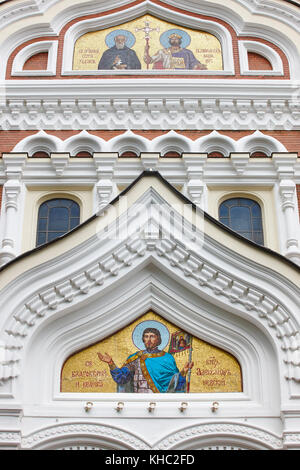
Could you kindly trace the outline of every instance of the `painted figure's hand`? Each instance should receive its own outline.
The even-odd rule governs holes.
[[[194,365],[194,362],[187,362],[183,368],[181,372],[181,375],[185,376],[188,372]]]
[[[99,351],[97,354],[99,359],[101,359],[99,360],[108,364],[112,363],[113,362],[111,356],[109,356],[106,352],[105,354],[101,354]]]

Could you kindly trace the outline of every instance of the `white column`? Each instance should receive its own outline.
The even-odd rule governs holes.
[[[27,155],[19,154],[3,154],[3,160],[7,182],[3,186],[3,197],[4,209],[2,213],[4,228],[0,252],[0,265],[4,265],[13,259],[18,255],[18,242],[22,233],[22,224],[19,200],[22,187],[22,176],[25,163],[27,159]]]
[[[296,200],[296,185],[294,179],[294,168],[297,161],[297,154],[273,154],[273,161],[277,172],[279,183],[279,194],[280,196],[282,217],[284,221],[285,226],[284,255],[296,264],[300,265],[300,258],[299,237],[298,233],[299,227]]]

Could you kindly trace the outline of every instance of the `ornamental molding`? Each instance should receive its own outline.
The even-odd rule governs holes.
[[[85,437],[87,439],[91,437],[99,441],[105,439],[108,444],[118,443],[121,449],[125,447],[129,449],[144,450],[149,450],[150,446],[146,442],[139,438],[134,434],[116,427],[101,424],[85,422],[75,423],[77,422],[73,422],[54,426],[51,426],[35,432],[27,436],[22,438],[21,445],[21,449],[40,448],[46,448],[54,445],[59,446],[61,442],[72,437],[75,441],[77,437],[81,439]]]
[[[14,282],[15,288],[20,282],[23,286],[18,290],[28,296],[21,301],[19,294],[18,305],[10,314],[3,326],[2,338],[7,354],[1,364],[1,384],[19,375],[19,360],[14,354],[21,355],[26,341],[40,323],[63,311],[70,306],[102,294],[104,287],[111,286],[119,279],[125,276],[141,264],[155,263],[179,278],[183,284],[187,283],[193,290],[210,299],[213,304],[216,300],[231,311],[235,311],[241,316],[262,326],[279,346],[279,354],[282,361],[281,365],[285,378],[296,383],[300,383],[300,340],[299,325],[290,308],[297,310],[297,306],[288,307],[271,292],[281,292],[281,297],[285,291],[293,304],[300,297],[295,286],[290,285],[278,275],[274,276],[267,268],[260,269],[257,264],[243,258],[225,247],[221,247],[213,240],[199,232],[186,221],[184,243],[182,240],[182,220],[177,212],[174,218],[174,226],[171,234],[160,220],[168,220],[169,211],[165,201],[152,189],[148,189],[137,202],[143,206],[143,224],[137,227],[137,215],[135,206],[117,219],[119,239],[113,239],[116,227],[114,222],[104,234],[99,233],[90,239],[83,245],[71,250],[55,262],[55,277],[59,276],[59,281],[52,280],[49,287],[40,287],[32,294],[32,285],[40,281],[39,268],[27,272],[20,280]],[[43,278],[46,283],[48,269],[52,272],[54,264],[52,260],[48,266],[43,264]],[[9,285],[2,293],[2,302],[6,302],[6,295],[12,294]],[[248,273],[254,272],[252,281],[245,281],[245,265]],[[257,280],[260,276],[262,286],[268,278],[268,288],[259,287]],[[219,259],[226,268],[217,266],[211,259]],[[161,209],[160,215],[153,209],[155,205]],[[240,272],[239,276],[231,274],[231,270]],[[131,227],[130,233],[123,238],[121,237]],[[158,239],[158,233],[162,233],[163,239]],[[66,261],[71,256],[72,260],[71,264]],[[98,253],[96,262],[94,253]],[[30,283],[25,290],[26,282]],[[199,251],[199,247],[205,247]]]
[[[220,443],[221,441],[229,437],[245,444],[259,444],[266,449],[282,449],[283,445],[282,440],[279,436],[257,427],[246,425],[242,425],[236,422],[222,422],[213,423],[209,422],[191,426],[188,427],[171,434],[155,445],[155,448],[161,450],[182,449],[190,441],[197,441],[201,449],[201,438],[204,442],[207,438],[211,442],[213,438],[219,438]]]
[[[261,96],[263,92],[272,96],[275,86],[279,93],[280,87],[272,82],[267,91],[265,81],[253,99],[247,84],[234,84],[235,91],[239,96],[239,88],[242,96],[235,98],[230,97],[230,84],[226,83],[228,97],[224,98],[224,82],[222,88],[215,82],[210,86],[205,79],[203,86],[195,85],[194,81],[189,81],[182,90],[182,81],[177,89],[168,79],[166,83],[157,83],[158,88],[154,92],[152,83],[143,83],[143,87],[135,81],[134,85],[128,82],[121,84],[123,97],[116,98],[112,97],[118,93],[117,88],[103,85],[100,89],[98,84],[94,94],[95,83],[85,83],[85,87],[80,89],[71,81],[68,93],[79,98],[70,98],[61,96],[59,90],[55,91],[54,83],[49,83],[43,99],[41,95],[45,84],[36,84],[35,89],[31,91],[20,88],[17,94],[24,93],[17,98],[10,98],[0,103],[0,125],[2,130],[110,130],[121,129],[143,130],[147,129],[160,130],[247,130],[300,130],[300,112],[299,87],[296,83],[290,90],[290,97],[286,99]],[[104,98],[106,87],[107,95],[113,98]],[[102,95],[95,98],[89,97],[99,95],[99,89]],[[51,87],[55,95],[49,95]]]
[[[287,1],[286,3],[269,0],[236,0],[237,3],[242,5],[255,15],[264,16],[282,21],[298,31],[300,22],[300,14]],[[59,2],[59,0],[25,0],[16,4],[8,2],[6,6],[4,1],[1,11],[1,18],[0,25],[2,29],[13,22],[32,16],[41,15],[45,13],[51,7]],[[73,5],[72,10],[79,16],[84,14],[88,15],[107,9],[107,3],[102,0],[96,1],[88,1]],[[236,12],[218,4],[211,2],[204,2],[201,6],[201,11],[205,14],[214,14],[218,17],[229,20],[230,16],[237,18]],[[199,3],[194,0],[187,0],[183,1],[171,0],[168,3],[173,6],[193,12],[199,12]],[[115,0],[109,3],[112,9],[130,3],[126,1]],[[55,19],[57,26],[60,24],[59,20]],[[145,4],[151,4],[151,2],[146,0]],[[68,13],[70,14],[70,8],[67,8]],[[62,16],[67,15],[62,11]],[[243,22],[239,19],[240,24]]]
[[[0,449],[2,444],[15,444],[20,442],[21,438],[21,432],[19,431],[7,430],[9,431],[0,431]]]
[[[93,444],[106,445],[118,445],[121,449],[125,447],[129,449],[142,450],[169,450],[183,447],[192,441],[197,441],[201,449],[201,444],[207,440],[210,442],[217,439],[222,442],[229,438],[236,442],[255,448],[281,450],[283,446],[282,439],[276,435],[258,427],[240,424],[236,422],[221,422],[216,423],[206,422],[184,428],[169,435],[153,445],[141,439],[134,434],[126,430],[111,426],[96,423],[84,422],[74,422],[46,427],[22,438],[20,446],[21,449],[44,449],[56,448],[67,443],[72,439],[76,441],[80,440],[81,443],[90,441],[92,438]]]
[[[284,448],[295,448],[299,449],[300,447],[300,432],[294,431],[284,431],[283,434],[283,440]]]
[[[256,151],[263,152],[268,156],[275,154],[283,154],[281,166],[289,167],[291,158],[297,162],[297,154],[288,153],[284,145],[278,140],[259,131],[254,132],[237,140],[222,134],[217,131],[213,131],[194,140],[173,130],[151,139],[146,138],[128,130],[113,138],[105,140],[86,131],[82,131],[65,140],[59,138],[43,131],[38,132],[25,138],[18,142],[11,153],[2,155],[5,167],[5,174],[7,174],[7,168],[6,159],[10,159],[12,169],[14,160],[16,169],[18,169],[18,160],[23,159],[25,164],[26,158],[24,154],[31,156],[36,152],[45,151],[51,158],[51,162],[53,166],[56,159],[70,163],[67,156],[76,156],[79,151],[89,152],[93,157],[97,171],[99,166],[98,161],[101,161],[101,171],[105,172],[104,168],[111,166],[110,160],[121,165],[125,160],[118,160],[118,156],[129,151],[134,153],[141,158],[144,168],[157,168],[160,157],[171,151],[185,156],[185,161],[190,161],[196,158],[189,154],[194,154],[198,156],[196,164],[199,165],[201,156],[213,152],[218,152],[227,157],[236,153],[249,155]],[[34,164],[34,160],[30,160],[30,164]]]

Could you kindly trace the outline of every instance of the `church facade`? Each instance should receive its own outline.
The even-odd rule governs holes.
[[[299,2],[282,0],[200,0],[135,0],[95,0],[9,0],[0,3],[1,98],[0,123],[0,450],[110,449],[115,450],[283,450],[300,448],[300,87]]]

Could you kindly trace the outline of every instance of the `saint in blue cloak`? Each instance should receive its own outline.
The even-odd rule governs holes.
[[[141,393],[146,392],[163,393],[182,392],[186,392],[186,379],[181,374],[178,369],[174,358],[171,354],[156,349],[149,352],[146,350],[136,352],[128,357],[124,365],[120,368],[116,367],[110,371],[113,379],[118,385],[118,392],[137,392]]]

